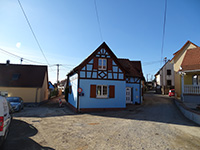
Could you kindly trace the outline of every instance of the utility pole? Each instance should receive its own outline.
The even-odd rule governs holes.
[[[148,74],[146,75],[147,77],[147,83],[148,81]]]
[[[58,86],[59,78],[59,64],[57,64],[57,84]]]

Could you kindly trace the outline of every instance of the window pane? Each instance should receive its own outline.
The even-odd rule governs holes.
[[[98,62],[99,62],[98,66],[99,70],[105,70],[107,65],[107,60],[105,59],[100,58]]]
[[[103,86],[103,95],[107,95],[107,86]]]
[[[167,75],[171,75],[171,70],[167,70]]]
[[[97,95],[100,96],[101,94],[101,86],[97,86]]]
[[[167,85],[171,86],[171,80],[167,80]]]
[[[195,75],[193,77],[193,85],[198,85],[198,77],[199,76]]]
[[[100,69],[102,65],[102,59],[99,59],[99,62],[98,65]]]
[[[103,59],[103,66],[106,66],[106,59]]]

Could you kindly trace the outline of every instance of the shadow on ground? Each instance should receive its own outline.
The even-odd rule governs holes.
[[[5,142],[4,147],[3,145],[3,150],[55,150],[52,148],[48,147],[44,147],[32,140],[30,137],[36,135],[38,132],[38,130],[30,124],[26,123],[26,122],[14,119],[13,119],[10,127],[10,131],[6,141]]]
[[[14,117],[42,117],[40,118],[49,117],[63,116],[74,115],[82,115],[86,114],[98,116],[117,118],[126,119],[139,120],[157,122],[164,123],[181,125],[190,126],[199,126],[188,119],[184,116],[176,106],[173,99],[165,95],[156,94],[155,95],[153,91],[146,93],[144,96],[144,103],[141,105],[128,105],[126,110],[120,111],[108,111],[98,112],[84,113],[80,113],[78,114],[74,112],[64,103],[63,107],[59,108],[58,103],[57,101],[51,101],[51,102],[41,106],[33,108],[25,108],[22,112],[14,114]]]
[[[127,109],[123,111],[114,111],[100,112],[96,112],[90,113],[88,114],[106,117],[112,117],[117,118],[128,119],[144,121],[158,122],[162,123],[173,124],[189,126],[195,126],[199,127],[199,125],[191,121],[184,116],[177,107],[174,102],[173,98],[171,98],[165,95],[165,96],[157,94],[155,94],[151,92],[144,95],[145,102],[141,105],[131,105],[127,106]]]

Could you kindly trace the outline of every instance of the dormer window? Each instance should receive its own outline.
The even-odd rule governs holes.
[[[20,74],[16,73],[12,75],[12,80],[18,80],[20,76]]]
[[[98,65],[98,69],[101,70],[106,70],[107,68],[107,60],[102,58],[99,58]]]

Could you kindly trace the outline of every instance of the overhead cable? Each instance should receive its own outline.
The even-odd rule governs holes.
[[[94,0],[95,9],[96,13],[97,20],[99,28],[100,35],[101,39],[102,42],[103,40],[103,38],[101,29],[99,17],[97,7],[96,0]]]
[[[18,58],[20,58],[21,61],[21,59],[24,60],[34,63],[43,64],[47,64],[45,63],[44,63],[36,61],[31,60],[20,56],[7,51],[1,48],[0,47],[0,51],[4,52],[5,53],[9,54]]]
[[[163,53],[164,49],[163,51],[164,47],[164,43],[165,35],[166,21],[167,7],[167,0],[165,0],[165,5],[164,16],[163,29],[162,41],[161,54],[161,64],[162,66],[163,58]]]
[[[49,63],[44,53],[38,40],[33,30],[29,20],[26,14],[20,1],[21,0],[18,0],[18,2],[23,13],[26,20],[31,31],[33,35],[40,50],[42,54],[45,59],[45,60],[49,66]]]

